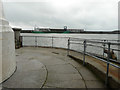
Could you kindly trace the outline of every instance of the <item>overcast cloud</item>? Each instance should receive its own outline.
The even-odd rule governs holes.
[[[10,25],[24,28],[32,28],[36,25],[35,24],[40,27],[60,28],[62,28],[65,26],[68,26],[68,28],[82,28],[88,30],[114,30],[118,28],[118,0],[29,0],[29,3],[28,0],[8,0],[10,1],[4,0],[4,10],[6,18],[9,20],[10,24]]]

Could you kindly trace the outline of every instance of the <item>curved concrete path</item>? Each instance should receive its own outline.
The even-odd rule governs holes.
[[[68,57],[67,56],[67,52],[66,50],[50,48],[43,48],[29,47],[26,47],[16,50],[17,68],[16,72],[6,81],[3,84],[3,88],[104,88],[104,83],[103,83],[90,71],[86,68],[75,61]]]

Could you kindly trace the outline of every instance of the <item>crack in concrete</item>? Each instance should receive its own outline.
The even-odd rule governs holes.
[[[47,73],[46,76],[46,78],[42,86],[41,85],[41,89],[44,87],[47,81],[48,75],[48,70],[46,66],[47,65],[44,65]]]
[[[70,63],[69,63],[72,67],[73,65],[73,69],[74,67],[78,72],[82,78],[82,79],[84,82],[86,88],[87,90],[87,86],[85,80],[82,75],[80,71],[79,73],[79,71],[75,66]]]

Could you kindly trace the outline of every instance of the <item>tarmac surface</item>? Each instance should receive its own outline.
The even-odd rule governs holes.
[[[3,88],[87,88],[105,88],[104,83],[95,75],[89,70],[81,64],[79,63],[67,56],[67,51],[62,49],[48,48],[29,47],[22,47],[24,48],[17,49],[16,52],[17,67],[16,71],[9,79],[5,81],[2,85]]]

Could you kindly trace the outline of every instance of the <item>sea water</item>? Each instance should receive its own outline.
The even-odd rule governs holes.
[[[94,39],[109,40],[119,40],[119,36],[120,34],[54,34],[56,33],[52,34],[54,33],[47,34],[31,33],[21,33],[21,36],[38,36],[37,39],[34,37],[23,37],[23,45],[26,46],[40,46],[55,47],[64,48],[68,48],[68,39],[67,37],[76,38],[85,39]],[[99,55],[103,55],[103,48],[96,47],[92,46],[87,46],[86,51],[92,53]],[[75,50],[79,52],[83,52],[84,48],[84,46],[80,44],[70,44],[70,49]],[[118,46],[111,45],[111,49],[118,49]],[[95,44],[92,43],[93,45],[102,46],[104,45],[101,43]],[[118,57],[118,51],[114,51],[117,57]],[[51,37],[60,37],[58,38],[48,38],[48,36]],[[83,41],[79,41],[78,43],[83,43]],[[108,45],[104,46],[107,48],[108,48]],[[40,36],[46,36],[44,37],[38,37]],[[66,37],[66,38],[60,38],[62,37]],[[89,44],[91,44],[90,42]]]

